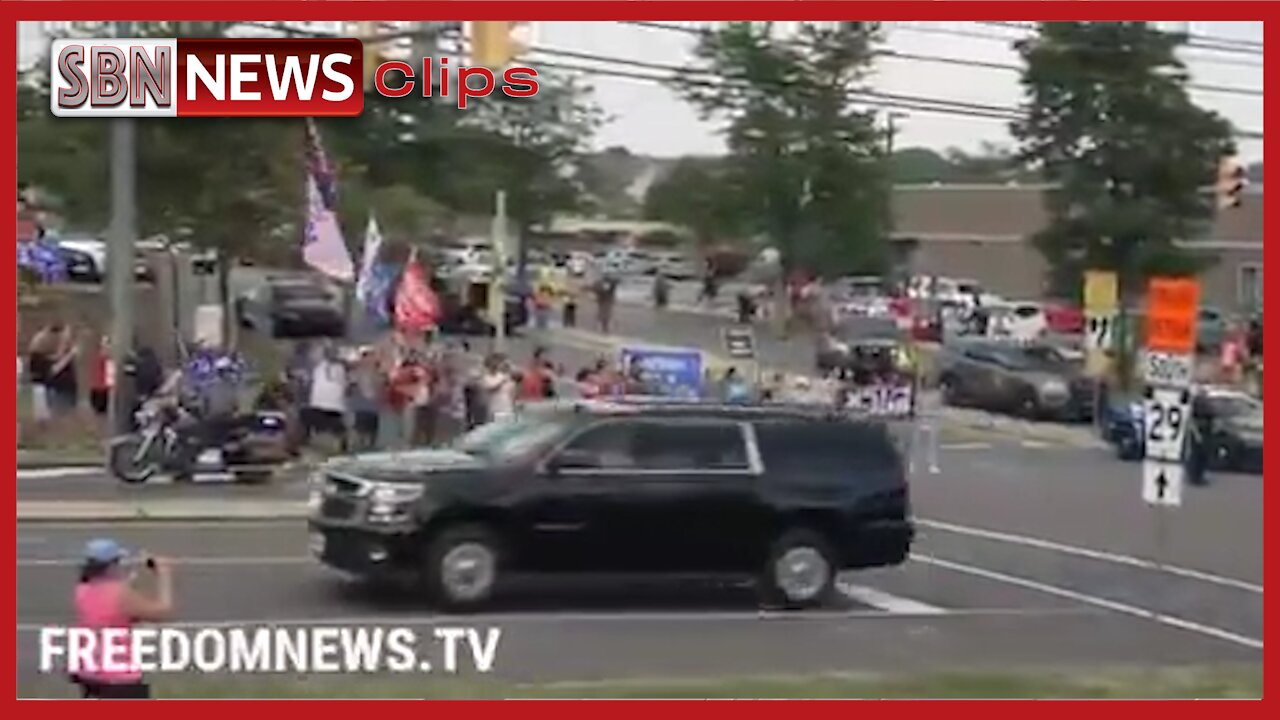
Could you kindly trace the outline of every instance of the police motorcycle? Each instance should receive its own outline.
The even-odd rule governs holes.
[[[160,393],[145,400],[134,416],[134,432],[113,439],[109,445],[108,462],[111,473],[123,483],[141,484],[163,475],[186,480],[216,479],[247,483],[265,482],[273,476],[275,470],[290,458],[285,414],[277,411],[258,411],[248,414],[229,413],[211,417],[208,399],[214,382],[238,388],[244,381],[245,365],[237,356],[197,350]]]

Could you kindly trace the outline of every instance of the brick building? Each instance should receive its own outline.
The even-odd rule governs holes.
[[[897,239],[915,244],[908,256],[912,272],[975,279],[995,293],[1008,297],[1039,297],[1042,293],[1046,264],[1028,239],[1048,221],[1041,201],[1042,185],[921,185],[896,187],[893,199]],[[1262,188],[1249,188],[1241,207],[1221,212],[1208,236],[1185,244],[1214,254],[1219,262],[1201,276],[1204,302],[1230,311],[1262,306],[1263,221]]]

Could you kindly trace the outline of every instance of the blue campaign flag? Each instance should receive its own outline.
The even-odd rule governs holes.
[[[641,377],[647,387],[649,394],[670,397],[694,399],[700,397],[703,379],[702,356],[701,351],[691,350],[644,348],[629,348],[622,349],[621,359],[624,370],[628,372],[634,367],[639,367]]]

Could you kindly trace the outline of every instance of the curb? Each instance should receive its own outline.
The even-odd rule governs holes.
[[[16,464],[16,470],[38,470],[62,468],[106,468],[106,456],[93,460],[81,459],[61,459],[54,457],[42,458],[37,460],[27,459],[19,459]]]
[[[17,521],[22,522],[96,523],[103,522],[195,521],[205,522],[259,520],[301,520],[309,515],[306,501],[258,503],[205,502],[175,503],[115,502],[19,501],[17,509]]]

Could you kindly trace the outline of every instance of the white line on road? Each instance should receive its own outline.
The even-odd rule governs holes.
[[[940,450],[980,450],[991,449],[993,445],[987,442],[959,442],[955,443],[942,443],[938,446]]]
[[[914,561],[1033,590],[1159,623],[1259,650],[1263,649],[1263,641],[1222,629],[1120,602],[1114,601],[1025,578],[982,568],[971,565],[913,553],[910,557]]]
[[[104,468],[94,467],[79,467],[30,468],[16,470],[16,476],[17,480],[34,480],[69,477],[80,477],[96,475],[101,475],[105,472]]]
[[[455,615],[390,615],[304,618],[260,618],[199,621],[166,622],[163,626],[181,629],[206,629],[252,627],[367,626],[383,625],[404,626],[464,623],[468,625],[514,623],[615,622],[823,621],[844,620],[908,620],[945,617],[951,618],[1000,616],[1045,617],[1090,615],[1091,611],[1038,608],[993,608],[989,609],[961,609],[947,612],[941,616],[929,613],[914,615],[888,613],[876,610],[737,611],[698,610],[613,612],[522,612]],[[18,633],[31,633],[57,625],[57,621],[45,622],[17,622],[16,627]]]
[[[907,615],[949,615],[951,611],[925,603],[901,597],[867,586],[844,582],[839,582],[836,587],[845,596],[856,601],[892,614]]]
[[[1133,567],[1156,571],[1262,595],[1263,586],[1237,579],[1167,564],[1158,565],[1150,560],[1109,552],[1080,547],[1023,535],[1000,532],[917,517],[914,521],[919,525],[937,530],[1040,549]]]
[[[194,557],[174,558],[170,559],[175,565],[188,566],[243,566],[266,565],[294,565],[314,562],[312,558],[305,556],[292,556],[228,557]],[[66,567],[80,565],[82,560],[74,558],[42,559],[38,558],[18,558],[16,567]]]

